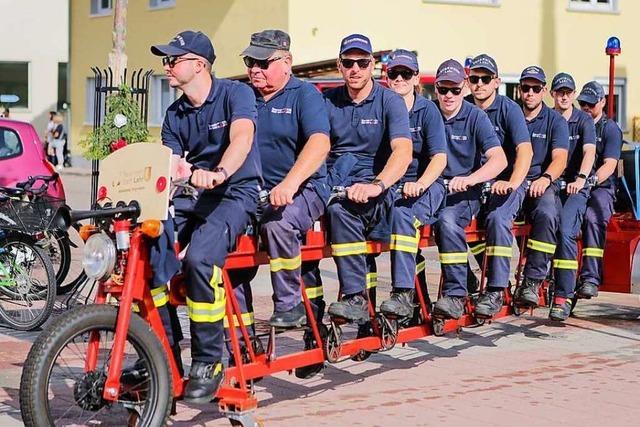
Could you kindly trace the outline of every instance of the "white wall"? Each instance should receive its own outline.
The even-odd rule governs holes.
[[[56,109],[58,89],[58,62],[68,62],[69,40],[69,0],[0,0],[1,21],[0,28],[0,61],[12,61],[29,62],[29,109],[11,109],[11,118],[30,122],[35,126],[38,133],[42,133],[48,117],[48,111]]]

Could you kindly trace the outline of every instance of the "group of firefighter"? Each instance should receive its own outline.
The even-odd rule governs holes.
[[[162,143],[173,150],[175,165],[182,157],[191,164],[190,181],[198,193],[179,188],[173,197],[164,234],[152,245],[150,256],[154,274],[152,294],[178,362],[182,335],[174,306],[168,304],[167,283],[181,269],[187,284],[187,308],[190,321],[192,363],[184,399],[198,403],[211,400],[223,377],[225,298],[221,272],[227,255],[234,250],[236,239],[257,216],[261,220],[258,229],[270,260],[274,310],[269,322],[275,328],[303,327],[308,322],[301,294],[301,281],[320,323],[325,309],[318,263],[300,261],[304,235],[323,214],[326,220],[332,255],[337,267],[341,298],[328,307],[329,316],[365,326],[370,318],[367,301],[373,297],[377,280],[374,256],[367,253],[367,239],[389,241],[393,292],[378,308],[384,314],[401,318],[413,315],[416,304],[415,278],[426,265],[419,250],[420,228],[429,224],[434,229],[442,273],[442,294],[433,307],[433,316],[456,319],[463,315],[470,280],[468,250],[482,262],[486,260],[487,284],[475,307],[475,316],[489,318],[501,309],[510,278],[514,221],[522,211],[530,227],[523,281],[514,294],[515,303],[532,308],[538,304],[540,286],[553,267],[555,290],[549,317],[560,322],[569,316],[573,297],[596,297],[601,280],[606,226],[613,211],[615,172],[623,137],[616,123],[604,114],[605,93],[596,81],[587,82],[578,94],[573,77],[561,72],[550,83],[554,109],[542,102],[549,86],[543,69],[532,65],[522,71],[519,88],[522,106],[497,92],[501,82],[496,61],[485,53],[473,58],[468,71],[457,61],[449,58],[438,67],[435,82],[437,103],[419,95],[419,66],[413,51],[398,49],[391,54],[386,70],[387,88],[372,78],[375,63],[370,39],[355,33],[341,40],[337,65],[345,84],[321,94],[314,86],[293,76],[289,36],[281,30],[266,30],[252,35],[249,46],[241,53],[251,85],[212,76],[214,48],[205,33],[184,30],[165,45],[152,46],[151,53],[160,56],[170,85],[184,94],[168,108],[162,130]],[[250,282],[258,267],[229,272],[245,325],[254,325]],[[464,230],[483,208],[486,240],[468,247]],[[296,375],[304,379],[318,373],[322,364],[296,369]],[[187,250],[181,262],[173,249],[176,239]],[[581,232],[583,249],[580,277],[577,238]],[[305,330],[305,345],[310,347],[312,333]],[[489,194],[483,194],[484,183],[491,183]]]

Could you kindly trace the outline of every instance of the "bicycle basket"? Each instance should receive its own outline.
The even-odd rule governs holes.
[[[41,196],[31,201],[26,201],[10,198],[0,201],[0,229],[16,230],[30,234],[45,231],[49,229],[53,226],[53,220],[58,210],[65,204],[64,200],[55,198],[48,196]]]

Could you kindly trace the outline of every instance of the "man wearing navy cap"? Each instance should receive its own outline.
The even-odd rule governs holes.
[[[300,291],[300,280],[304,281],[307,295],[317,308],[316,319],[321,324],[324,308],[322,286],[319,280],[318,262],[301,263],[301,240],[324,211],[326,188],[326,172],[325,159],[330,149],[328,116],[322,96],[314,86],[293,76],[291,69],[290,36],[281,30],[266,30],[252,35],[250,45],[241,53],[256,96],[258,115],[257,140],[263,171],[264,189],[269,191],[269,204],[261,215],[261,234],[269,256],[273,290],[274,312],[269,325],[280,328],[300,327],[308,323]],[[250,271],[244,285],[235,288],[241,308],[246,315],[247,323],[253,324],[253,310],[250,306],[251,290],[247,283],[255,276],[256,268]],[[295,369],[298,377],[307,378],[322,368],[323,364]],[[308,348],[314,335],[308,328],[305,332],[305,342]]]
[[[392,282],[393,288],[390,299],[381,304],[380,310],[384,313],[403,318],[411,316],[415,307],[414,277],[419,271],[416,267],[416,253],[419,253],[419,227],[435,222],[436,214],[443,202],[446,192],[441,175],[446,165],[446,142],[443,122],[436,105],[416,92],[419,82],[419,69],[416,55],[411,51],[399,49],[391,53],[391,59],[387,66],[387,82],[390,88],[403,97],[406,107],[409,112],[410,128],[413,145],[413,160],[401,181],[403,185],[402,196],[398,198],[394,204],[391,225],[391,237],[390,241]]]
[[[347,186],[347,200],[334,200],[327,208],[330,225],[330,237],[333,257],[336,263],[342,296],[341,301],[331,304],[328,311],[331,316],[363,324],[369,319],[365,290],[368,269],[366,261],[367,250],[366,241],[367,235],[386,214],[393,201],[393,196],[388,189],[402,177],[411,162],[412,148],[407,109],[401,97],[372,79],[374,60],[370,41],[365,35],[353,34],[342,39],[337,64],[346,84],[326,92],[325,98],[330,120],[332,149],[328,159],[330,185]]]
[[[496,314],[503,305],[503,294],[509,283],[513,239],[512,226],[526,195],[526,177],[530,168],[533,152],[525,119],[521,109],[514,101],[497,93],[501,82],[495,60],[487,54],[481,54],[472,59],[468,80],[475,105],[483,110],[488,116],[500,140],[508,162],[507,168],[499,174],[492,186],[491,195],[486,206],[486,242],[469,246],[481,266],[483,262],[486,249],[487,275],[487,290],[479,299],[475,309],[475,314],[480,317],[488,318]]]
[[[592,189],[585,214],[583,228],[583,259],[579,282],[576,289],[577,298],[589,298],[597,296],[599,286],[602,282],[602,263],[607,226],[614,209],[614,203],[616,178],[615,173],[623,142],[622,133],[616,122],[604,113],[606,101],[604,89],[599,83],[592,81],[584,85],[577,99],[583,111],[591,115],[595,123],[596,137],[596,147],[595,174],[597,182],[596,186]]]
[[[565,321],[570,314],[576,281],[576,275],[578,267],[578,256],[577,239],[580,232],[591,188],[587,184],[587,179],[592,172],[596,153],[595,128],[593,121],[590,115],[573,106],[573,102],[575,98],[575,83],[571,75],[564,73],[559,73],[554,77],[551,87],[551,94],[554,100],[554,109],[564,117],[568,124],[569,132],[569,140],[568,163],[562,178],[566,183],[566,190],[560,192],[560,199],[562,203],[558,233],[558,243],[553,261],[555,282],[554,298],[549,315],[550,320]]]
[[[546,91],[546,77],[544,71],[539,66],[529,66],[521,73],[519,90],[523,105],[523,110],[529,131],[533,150],[533,157],[527,178],[531,183],[523,208],[532,229],[527,241],[527,260],[524,270],[524,281],[516,290],[514,297],[517,305],[535,307],[538,303],[540,286],[547,275],[550,260],[555,252],[560,210],[560,204],[558,196],[558,188],[555,182],[561,175],[566,167],[569,144],[569,136],[567,123],[560,114],[546,106],[542,100]]]
[[[463,90],[466,85],[466,76],[463,66],[457,61],[451,59],[442,63],[437,70],[435,85],[439,108],[444,121],[447,143],[447,165],[442,175],[449,183],[445,206],[439,213],[435,228],[435,232],[442,272],[442,295],[434,306],[434,316],[457,319],[461,317],[464,311],[464,300],[467,294],[467,247],[465,229],[480,210],[481,184],[494,178],[508,166],[504,151],[489,118],[483,111],[463,99]],[[481,165],[483,155],[487,160]]]
[[[185,400],[193,402],[207,402],[213,399],[223,377],[222,354],[224,340],[223,331],[223,319],[225,315],[225,294],[222,281],[222,270],[227,254],[233,250],[237,236],[245,230],[251,215],[255,212],[261,173],[258,150],[254,143],[256,118],[255,96],[247,85],[211,76],[211,66],[215,59],[214,49],[208,37],[200,32],[184,31],[172,39],[169,44],[152,46],[151,51],[154,55],[163,56],[162,63],[170,85],[181,90],[184,94],[168,108],[161,132],[163,144],[172,149],[174,174],[180,158],[185,157],[192,166],[191,184],[199,190],[195,197],[185,193],[178,193],[173,197],[174,215],[165,222],[164,232],[149,252],[154,274],[152,294],[161,314],[170,343],[179,352],[178,342],[182,337],[174,310],[167,307],[167,283],[181,267],[174,250],[174,229],[182,248],[189,244],[183,265],[187,286],[187,308],[191,326],[191,344],[192,366],[184,393]],[[212,245],[211,236],[217,236],[218,240]]]

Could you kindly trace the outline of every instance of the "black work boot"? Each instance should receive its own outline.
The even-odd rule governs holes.
[[[359,323],[367,321],[369,318],[368,306],[367,301],[362,294],[353,294],[344,296],[341,301],[334,302],[329,307],[328,312],[330,316],[343,318],[351,322],[359,322]]]
[[[301,302],[290,310],[281,312],[274,312],[269,321],[270,326],[280,328],[296,328],[301,327],[306,324],[307,320],[304,304]]]
[[[598,296],[598,287],[596,284],[589,282],[581,282],[577,288],[575,293],[578,298],[587,299]]]
[[[218,362],[210,363],[194,361],[192,364],[187,383],[185,388],[183,397],[186,402],[197,403],[207,403],[213,400],[222,382],[224,375],[224,371],[222,363]]]
[[[549,314],[549,319],[556,321],[564,321],[570,316],[572,307],[572,300],[567,298],[564,303],[560,304],[554,303],[551,308]]]
[[[493,291],[488,291],[483,294],[479,297],[478,301],[475,307],[475,316],[483,318],[490,318],[500,311],[503,305],[503,290],[495,290]]]
[[[542,280],[531,279],[529,278],[525,278],[524,282],[516,291],[514,296],[516,304],[521,306],[536,307],[538,306],[539,298],[539,289],[542,283]]]
[[[321,371],[324,367],[324,362],[296,368],[294,372],[297,378],[306,379],[313,377]],[[315,337],[311,328],[306,328],[303,339],[305,344],[304,349],[309,350],[317,348],[317,344]],[[328,331],[325,325],[319,322],[318,327],[320,336],[323,342],[325,341],[328,335]]]
[[[433,314],[438,317],[441,317],[449,319],[459,319],[463,315],[464,311],[464,301],[465,297],[453,296],[442,296],[434,305]]]
[[[380,311],[386,315],[389,315],[401,318],[405,318],[413,315],[414,309],[418,306],[415,302],[415,289],[399,289],[399,288],[392,291],[389,299],[383,302],[380,307]]]

